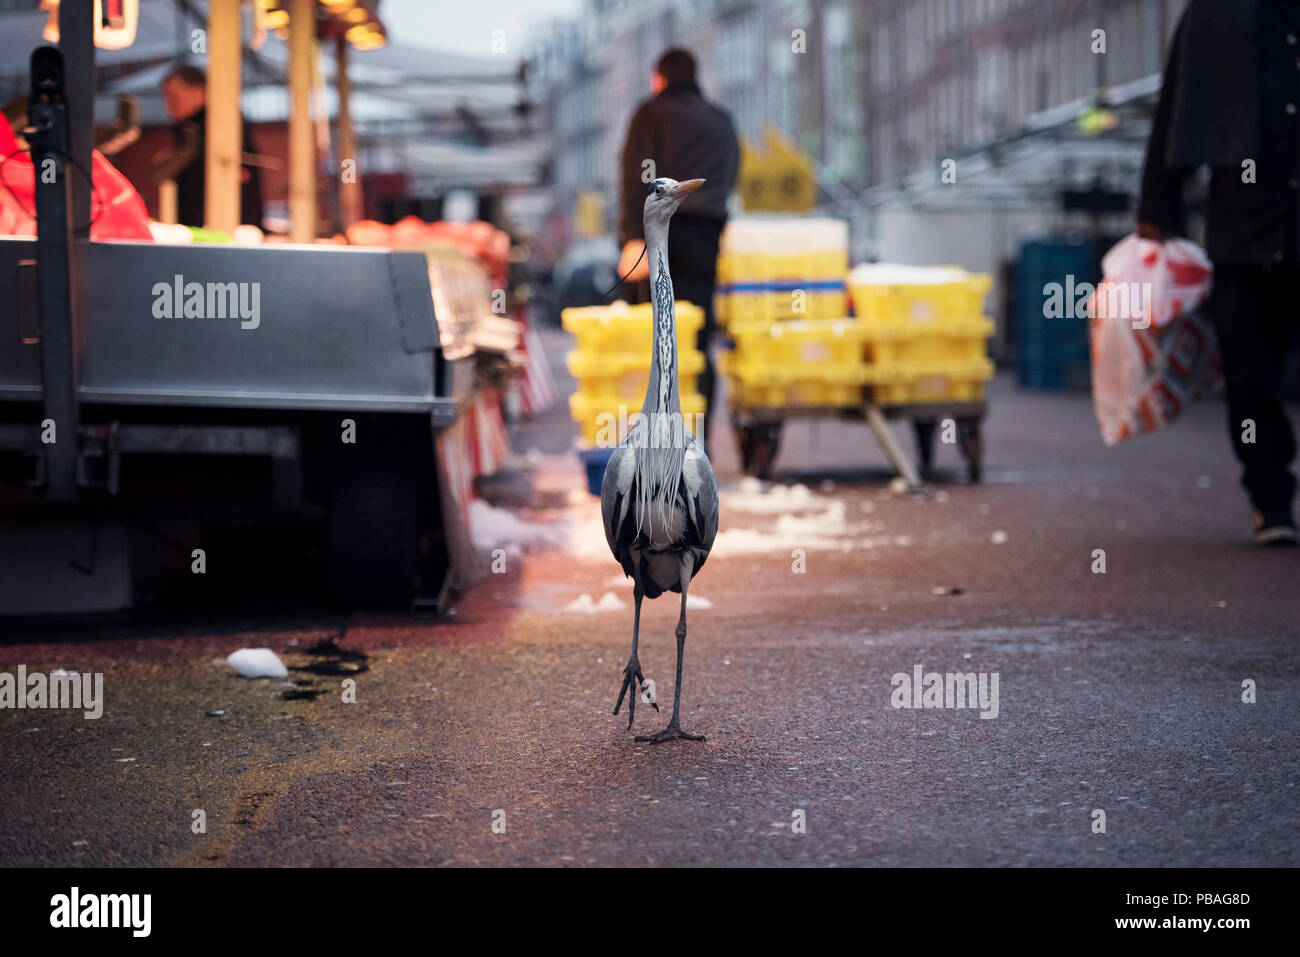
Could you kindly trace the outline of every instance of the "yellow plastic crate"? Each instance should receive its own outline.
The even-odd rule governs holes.
[[[850,288],[856,315],[867,322],[892,321],[908,321],[918,323],[941,322],[982,314],[985,297],[991,287],[991,277],[986,274],[970,274],[965,278],[957,281],[931,284],[851,284]]]
[[[651,346],[653,324],[652,303],[632,305],[616,303],[606,306],[575,307],[562,310],[562,327],[574,335],[578,352],[593,355],[632,353],[645,355],[648,363]],[[697,346],[697,337],[704,320],[703,309],[693,304],[678,299],[675,306],[679,354]]]
[[[873,366],[887,368],[944,363],[970,363],[986,359],[986,341],[994,332],[992,321],[980,315],[962,319],[951,319],[938,322],[922,323],[900,320],[862,323],[867,344],[866,361]]]
[[[731,404],[737,408],[835,408],[860,406],[863,402],[863,386],[867,379],[868,369],[860,363],[804,365],[781,368],[733,362],[728,378]]]
[[[792,320],[773,323],[739,323],[729,330],[736,346],[734,352],[724,353],[720,367],[729,380],[733,404],[741,408],[848,407],[861,405],[865,398],[863,386],[869,384],[874,400],[886,405],[968,402],[983,401],[985,383],[994,372],[986,354],[986,341],[994,329],[991,321],[981,315],[935,322],[835,320]]]
[[[986,381],[993,375],[993,364],[986,357],[972,361],[921,363],[902,365],[887,368],[873,367],[871,373],[873,398],[880,405],[934,404],[983,401]]]
[[[832,291],[809,288],[772,291],[721,291],[717,297],[716,315],[721,326],[728,329],[735,323],[769,323],[786,319],[830,319],[844,317],[847,311],[847,294],[842,290]],[[796,312],[800,307],[804,311]]]
[[[847,313],[847,295],[843,283],[848,267],[848,253],[846,249],[783,251],[724,251],[718,258],[715,312],[719,324],[725,328],[734,322],[770,322],[790,318],[838,318]],[[832,282],[838,287],[833,289],[824,288]]]
[[[587,447],[609,448],[618,445],[626,435],[626,429],[632,417],[640,413],[644,399],[643,393],[634,397],[611,395],[590,396],[575,392],[569,399],[571,415],[579,427],[581,442]],[[701,416],[705,411],[705,401],[703,396],[695,392],[682,392],[680,396],[682,411],[685,416]],[[697,420],[688,419],[686,424],[694,434],[700,434]]]
[[[849,259],[847,250],[826,250],[822,251],[775,252],[724,252],[719,255],[717,266],[717,281],[722,284],[740,282],[761,282],[779,280],[841,280],[848,271]]]
[[[867,332],[863,325],[849,318],[831,319],[792,319],[774,323],[736,323],[728,331],[736,346],[737,360],[749,366],[759,368],[766,366],[786,368],[808,363],[847,364],[862,364],[862,348]]]
[[[568,354],[566,362],[569,371],[577,380],[579,393],[593,397],[612,395],[627,396],[644,395],[649,384],[650,356],[647,350],[640,353],[621,353],[602,355],[575,351]],[[705,365],[704,355],[697,348],[679,349],[678,360],[679,393],[695,393],[697,377],[703,372]]]
[[[861,405],[862,387],[867,380],[867,370],[863,362],[864,329],[855,320],[841,318],[832,320],[791,320],[768,324],[743,322],[730,329],[736,351],[724,355],[722,367],[729,379],[732,401],[738,407],[761,408],[788,407],[839,407]]]
[[[984,400],[984,383],[993,375],[993,364],[987,359],[986,340],[993,334],[993,322],[982,316],[969,316],[962,318],[952,317],[930,322],[901,319],[862,322],[866,341],[865,358],[870,368],[874,400],[882,405],[975,402]]]

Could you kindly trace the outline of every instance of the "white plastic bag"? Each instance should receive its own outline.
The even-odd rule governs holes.
[[[1130,235],[1114,246],[1102,260],[1103,280],[1095,291],[1089,314],[1094,405],[1103,439],[1108,446],[1140,433],[1156,430],[1176,418],[1186,404],[1200,396],[1215,380],[1220,366],[1212,323],[1204,308],[1212,283],[1212,265],[1198,245],[1180,238],[1159,243]]]

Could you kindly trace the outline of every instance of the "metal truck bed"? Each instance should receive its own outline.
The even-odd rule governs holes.
[[[81,260],[74,274],[74,297],[85,320],[79,327],[77,389],[81,403],[431,413],[437,426],[452,421],[454,409],[439,343],[425,257],[421,254],[326,246],[167,245],[121,242],[79,244]],[[36,303],[36,243],[20,239],[0,240],[0,323],[0,400],[41,401],[42,392],[40,329]]]

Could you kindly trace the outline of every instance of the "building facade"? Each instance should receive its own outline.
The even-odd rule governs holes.
[[[1028,233],[1069,230],[1075,224],[1059,211],[1061,191],[1091,186],[1130,193],[1135,190],[1166,47],[1187,0],[589,0],[580,19],[560,26],[539,46],[534,59],[552,118],[555,192],[561,209],[571,208],[579,190],[594,190],[605,196],[612,220],[622,139],[635,105],[649,94],[649,78],[658,54],[675,44],[696,53],[704,94],[730,110],[741,136],[758,143],[766,126],[777,129],[816,160],[824,211],[853,221],[855,255],[923,262],[963,262],[992,271]],[[1105,129],[1082,131],[1079,117],[1092,106],[1104,107]],[[944,161],[954,161],[956,184],[942,183]],[[951,241],[964,230],[951,216],[966,216],[965,244]]]

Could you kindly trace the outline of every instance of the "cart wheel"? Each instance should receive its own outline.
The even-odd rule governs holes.
[[[967,464],[968,475],[971,483],[979,483],[982,479],[982,468],[983,446],[980,429],[981,424],[979,419],[975,418],[959,419],[958,425],[960,448],[961,453]]]
[[[781,423],[774,424],[754,424],[737,428],[737,438],[741,456],[742,468],[745,474],[766,480],[770,475],[771,469],[779,450]]]
[[[936,424],[935,420],[927,420],[917,419],[912,422],[921,472],[929,473],[933,462],[934,438]]]

